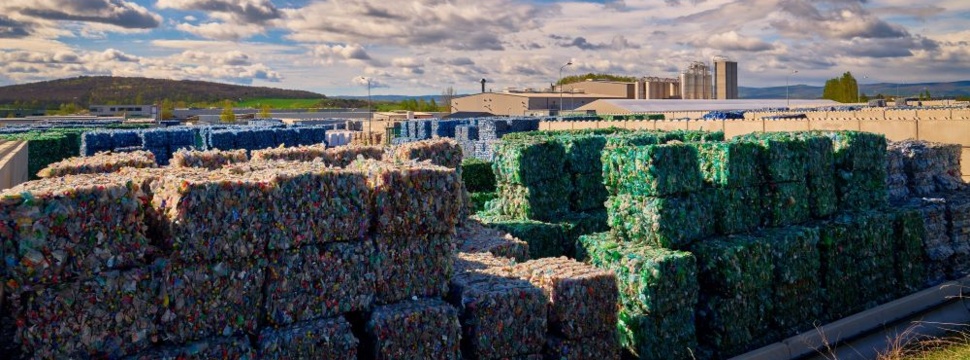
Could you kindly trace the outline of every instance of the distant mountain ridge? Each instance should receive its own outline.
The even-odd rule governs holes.
[[[897,93],[901,97],[915,97],[926,89],[934,98],[947,97],[970,96],[970,80],[966,81],[903,84],[889,83],[863,84],[860,87],[861,92],[871,98],[879,94],[889,97],[895,97]],[[781,86],[777,87],[739,87],[739,97],[745,99],[786,99],[786,87]],[[792,85],[788,88],[790,99],[816,99],[821,98],[824,86]]]
[[[79,77],[0,87],[0,104],[8,105],[17,102],[45,107],[52,105],[75,103],[82,106],[110,103],[120,104],[155,103],[165,99],[190,103],[197,102],[215,102],[228,99],[233,100],[258,98],[309,99],[315,98],[324,99],[325,95],[307,91],[236,85],[194,80],[175,80],[134,77],[83,76]]]

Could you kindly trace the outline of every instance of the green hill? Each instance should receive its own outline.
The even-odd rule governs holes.
[[[243,86],[202,81],[157,79],[132,77],[84,76],[79,77],[0,87],[0,107],[21,106],[27,108],[55,108],[62,104],[76,104],[81,107],[86,107],[91,104],[136,104],[159,103],[164,99],[189,104],[216,103],[227,99],[236,102],[262,98],[277,99],[310,99],[323,100],[328,98],[324,95],[312,92],[264,87]]]

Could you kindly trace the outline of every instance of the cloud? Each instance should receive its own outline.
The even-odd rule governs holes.
[[[15,13],[27,18],[33,18],[37,20],[72,21],[102,23],[130,29],[144,29],[157,28],[161,23],[160,16],[133,2],[122,0],[86,0],[82,1],[72,0],[5,0],[0,8],[5,13]]]
[[[537,28],[540,20],[558,9],[557,5],[536,6],[525,2],[506,0],[479,1],[475,0],[417,0],[405,2],[392,2],[380,0],[342,1],[334,0],[323,0],[295,9],[283,9],[285,20],[280,23],[292,33],[287,36],[294,41],[310,42],[363,43],[402,46],[436,46],[459,50],[504,50],[503,36],[524,30]]]
[[[29,36],[32,25],[30,24],[14,20],[8,17],[0,15],[0,38],[21,38]]]
[[[370,88],[389,88],[390,86],[379,78],[358,76],[352,79],[352,84],[365,87],[369,85]]]
[[[610,43],[591,43],[583,37],[577,37],[565,43],[560,43],[560,46],[565,47],[575,47],[584,50],[597,50],[610,49],[615,50],[634,49],[638,49],[639,45],[634,44],[630,42],[622,35],[615,35]],[[565,39],[562,37],[553,35],[552,38],[557,39]]]
[[[255,36],[264,32],[264,28],[257,25],[241,25],[215,22],[203,23],[205,24],[194,25],[187,23],[181,23],[175,26],[178,30],[196,35],[203,38],[209,39],[220,40],[237,41]]]
[[[705,46],[720,50],[727,51],[762,52],[774,49],[773,45],[755,38],[741,35],[734,31],[724,33],[716,34],[700,41],[695,41],[691,43],[696,46]]]
[[[326,64],[345,63],[368,64],[372,66],[377,66],[382,67],[387,65],[371,57],[364,47],[358,44],[349,44],[345,45],[337,44],[335,45],[319,45],[312,48],[311,53],[315,58],[319,59]]]
[[[168,8],[182,10],[193,10],[226,14],[231,18],[230,22],[239,23],[248,23],[263,24],[271,20],[278,19],[281,17],[281,13],[271,1],[267,0],[158,0],[156,6],[160,8]]]

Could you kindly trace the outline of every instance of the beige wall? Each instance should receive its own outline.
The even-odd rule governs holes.
[[[589,94],[606,95],[630,99],[634,99],[636,94],[635,91],[636,87],[636,83],[605,82],[593,81],[586,82],[583,82],[568,84],[562,86],[563,91],[568,93],[574,89],[580,89]]]
[[[523,115],[528,109],[529,99],[523,96],[501,93],[482,93],[453,99],[451,102],[451,112],[486,112],[498,115]]]
[[[802,131],[806,131],[810,130],[809,120],[764,120],[764,131],[773,132]]]
[[[883,134],[891,141],[900,141],[908,139],[916,139],[918,130],[917,125],[919,123],[915,120],[860,120],[860,130],[862,131]]]
[[[28,179],[28,144],[24,141],[3,141],[0,145],[0,190],[7,189],[27,181]]]

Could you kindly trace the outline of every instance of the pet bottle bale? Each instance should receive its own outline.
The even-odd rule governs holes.
[[[257,343],[257,351],[260,359],[318,359],[357,360],[359,341],[354,335],[349,322],[342,317],[336,317],[299,323],[285,328],[277,329],[266,327],[260,333]]]
[[[378,360],[403,359],[461,359],[460,347],[461,327],[458,318],[458,312],[454,307],[440,300],[423,299],[412,301],[406,301],[376,308],[370,315],[365,325],[366,336],[363,348],[366,357]]]
[[[666,197],[651,197],[622,194],[610,198],[607,203],[610,228],[626,241],[640,242],[661,247],[680,249],[695,241],[714,234],[714,209],[708,193],[698,192]]]
[[[611,194],[626,194],[644,196],[663,196],[699,190],[703,184],[696,148],[683,144],[673,144],[671,145],[651,145],[640,147],[625,147],[606,149],[602,154],[604,184]]]

